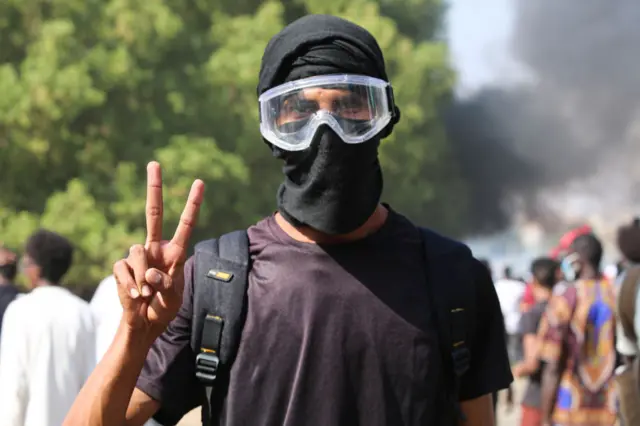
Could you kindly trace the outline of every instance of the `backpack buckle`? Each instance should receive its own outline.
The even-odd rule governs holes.
[[[453,349],[451,354],[453,363],[454,371],[457,377],[464,375],[468,371],[470,362],[470,353],[463,340],[453,345]]]
[[[196,377],[200,382],[206,386],[212,386],[217,377],[217,374],[220,361],[217,355],[211,352],[202,352],[196,356]]]

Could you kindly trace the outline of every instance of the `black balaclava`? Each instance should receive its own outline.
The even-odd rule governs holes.
[[[284,161],[283,172],[286,177],[277,194],[279,211],[288,221],[297,226],[305,225],[328,234],[345,234],[362,226],[373,213],[379,202],[383,186],[382,174],[378,158],[378,150],[380,139],[389,135],[399,118],[399,111],[396,107],[393,120],[379,135],[361,144],[347,144],[331,129],[326,125],[319,128],[309,148],[298,152],[288,152],[271,145],[274,155]],[[319,75],[338,74],[356,74],[369,76],[388,81],[382,53],[376,41],[370,33],[363,28],[343,19],[327,15],[308,15],[292,23],[271,39],[266,48],[263,56],[258,87],[258,96],[271,88],[286,82]]]

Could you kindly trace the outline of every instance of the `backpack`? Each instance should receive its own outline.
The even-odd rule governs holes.
[[[193,312],[191,346],[196,356],[195,375],[206,390],[206,403],[202,408],[202,425],[211,425],[219,413],[228,387],[229,373],[237,352],[246,315],[248,276],[250,268],[249,242],[246,231],[234,231],[218,238],[199,242],[195,248]],[[471,355],[466,342],[473,333],[473,321],[468,318],[475,310],[474,298],[475,294],[473,268],[474,260],[470,249],[465,245],[424,228],[419,228],[422,236],[426,273],[430,294],[431,306],[437,330],[445,375],[446,392],[442,393],[443,420],[440,425],[457,425],[459,420],[464,418],[458,404],[458,394],[460,379],[469,368]]]

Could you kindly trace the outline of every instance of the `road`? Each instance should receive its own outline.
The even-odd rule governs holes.
[[[518,403],[514,406],[513,410],[509,411],[504,403],[505,397],[505,393],[499,396],[498,417],[498,426],[519,426],[520,415]],[[200,426],[200,410],[198,409],[193,411],[183,418],[177,426]],[[515,395],[515,401],[520,401],[526,382],[524,381],[517,381],[514,387]]]

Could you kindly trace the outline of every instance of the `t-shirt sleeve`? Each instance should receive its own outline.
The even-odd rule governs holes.
[[[135,386],[161,404],[161,408],[153,418],[163,425],[174,425],[186,414],[193,409],[201,405],[204,399],[204,389],[195,377],[195,355],[190,345],[194,283],[193,274],[194,270],[193,257],[185,263],[185,285],[182,305],[176,317],[161,336],[154,342],[148,354],[142,371]]]
[[[469,371],[462,376],[460,386],[460,400],[465,401],[508,388],[513,380],[506,347],[504,320],[496,292],[491,278],[485,267],[475,259],[473,269],[476,285],[475,310],[472,314],[472,320],[475,325],[474,335],[470,336],[469,349],[471,356]]]
[[[563,287],[554,292],[550,300],[538,330],[538,335],[541,342],[540,355],[540,359],[548,363],[555,363],[559,361],[562,355],[563,343],[566,339],[569,331],[569,324],[571,320],[575,298],[575,287]]]

